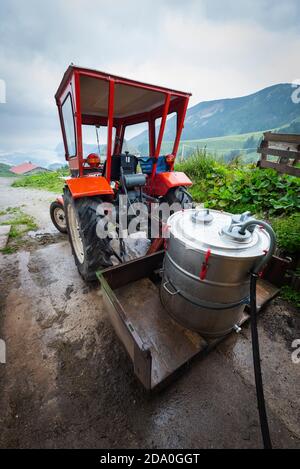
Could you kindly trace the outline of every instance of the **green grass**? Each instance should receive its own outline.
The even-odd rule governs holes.
[[[0,212],[0,225],[11,225],[11,229],[9,235],[8,246],[1,250],[0,251],[5,254],[9,254],[16,251],[22,239],[23,235],[30,231],[37,229],[37,225],[35,222],[33,217],[25,213],[18,207],[10,207],[5,210]]]
[[[19,212],[20,208],[18,207],[9,207],[4,210],[0,211],[0,217],[4,215],[15,213]]]
[[[300,251],[300,211],[289,216],[280,217],[271,219],[271,223],[276,233],[278,247],[288,254],[291,255],[295,254]]]
[[[281,288],[280,293],[281,298],[291,303],[296,307],[299,308],[300,306],[300,292],[296,290],[290,286],[288,285],[286,285]]]
[[[1,253],[6,254],[12,254],[16,252],[17,248],[17,246],[6,246],[6,247],[0,250]]]
[[[300,209],[300,181],[297,177],[281,174],[272,169],[261,170],[253,165],[241,165],[238,159],[234,159],[231,164],[226,164],[223,160],[215,158],[205,152],[199,150],[184,162],[176,164],[175,169],[186,173],[193,180],[193,185],[189,190],[196,202],[203,202],[206,207],[236,213],[240,213],[248,210],[255,214],[261,214],[266,218],[276,217],[282,215],[289,215]]]
[[[61,193],[63,189],[64,184],[64,180],[61,178],[69,175],[69,171],[65,169],[55,171],[51,172],[46,172],[22,177],[17,180],[13,182],[12,186],[15,187],[34,188],[38,189],[45,190],[56,193]]]
[[[235,156],[239,154],[241,156],[244,163],[256,162],[258,159],[257,148],[261,139],[263,136],[263,131],[255,132],[242,134],[191,140],[182,140],[179,146],[178,155],[178,160],[180,160],[182,155],[186,158],[198,150],[202,151],[204,150],[214,156],[229,161]],[[172,152],[173,144],[175,142],[164,141],[161,150],[161,154],[167,154]],[[143,155],[146,150],[146,146],[141,145],[140,149]]]

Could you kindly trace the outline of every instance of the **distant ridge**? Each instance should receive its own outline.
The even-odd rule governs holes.
[[[278,84],[263,89],[255,93],[242,97],[215,100],[201,102],[194,106],[188,109],[185,122],[185,126],[182,135],[182,140],[193,140],[231,135],[242,134],[259,131],[284,127],[284,131],[292,130],[300,132],[300,105],[293,102],[291,96],[294,90],[290,84]],[[174,117],[167,121],[164,139],[166,141],[174,140]],[[144,132],[130,140],[130,143],[138,148],[145,142],[147,134]]]

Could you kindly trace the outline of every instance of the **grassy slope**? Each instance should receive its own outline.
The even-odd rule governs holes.
[[[258,139],[262,137],[262,132],[252,132],[254,133],[249,133],[237,135],[233,135],[203,139],[195,140],[189,140],[181,142],[184,144],[189,144],[197,146],[202,147],[206,146],[207,149],[211,148],[217,150],[217,151],[224,150],[240,149],[247,139],[253,136],[254,138]]]
[[[15,175],[9,170],[10,166],[3,163],[0,163],[0,177],[14,177]]]
[[[187,157],[197,149],[202,149],[206,148],[207,152],[216,156],[221,157],[229,155],[232,151],[239,152],[245,162],[254,162],[258,160],[257,148],[257,144],[263,136],[263,131],[258,132],[254,132],[236,135],[231,135],[227,136],[193,140],[182,140],[179,147],[178,154],[178,159],[181,159],[182,151],[183,148],[184,157]],[[164,141],[162,145],[161,154],[166,154],[172,152],[173,142]],[[252,137],[255,142],[250,143],[250,147],[244,148],[246,144]],[[143,155],[147,148],[141,148]]]
[[[64,184],[64,180],[62,178],[69,175],[69,171],[64,169],[62,170],[57,170],[57,171],[41,173],[34,175],[25,176],[20,178],[11,185],[14,187],[22,187],[35,188],[52,192],[57,193],[61,193],[63,189]]]

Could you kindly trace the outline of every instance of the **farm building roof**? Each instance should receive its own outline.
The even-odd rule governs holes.
[[[27,162],[10,168],[10,171],[16,174],[24,174],[29,172],[40,167],[30,162]]]

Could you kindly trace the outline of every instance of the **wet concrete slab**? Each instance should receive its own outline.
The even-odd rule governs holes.
[[[64,447],[119,448],[129,447],[164,448],[261,448],[261,441],[252,371],[251,343],[248,329],[232,336],[204,359],[194,361],[188,369],[164,390],[153,395],[147,394],[135,378],[130,360],[124,351],[107,317],[98,284],[87,286],[77,273],[68,242],[64,241],[29,251],[22,251],[9,256],[0,255],[1,276],[0,281],[0,335],[7,343],[7,364],[0,366],[0,447],[35,447],[58,448]],[[280,326],[276,334],[270,332],[274,327],[274,316],[269,313],[274,307],[273,301],[259,321],[259,331],[262,343],[262,362],[270,427],[274,446],[280,448],[300,448],[299,416],[299,366],[291,362],[289,339],[298,333],[296,328],[290,330],[290,336],[282,335]]]

